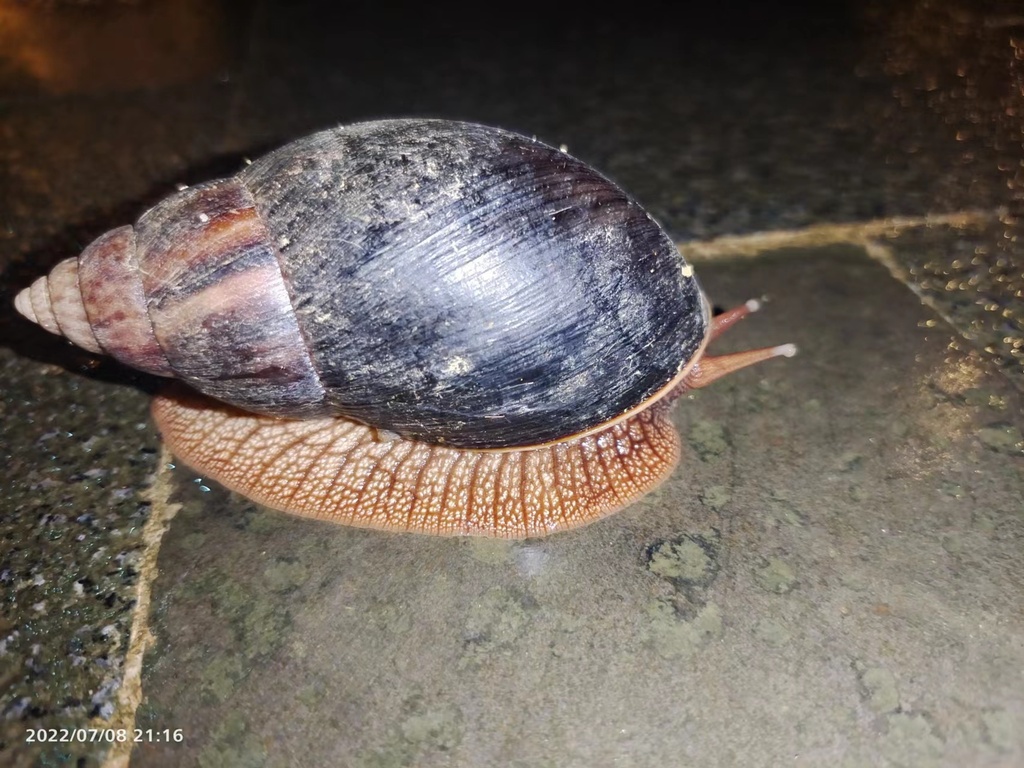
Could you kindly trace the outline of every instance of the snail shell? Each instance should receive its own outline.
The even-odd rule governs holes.
[[[702,351],[716,330],[692,269],[653,219],[619,187],[568,154],[515,133],[472,124],[434,120],[388,120],[333,129],[296,141],[252,163],[236,176],[184,189],[145,212],[135,225],[114,229],[23,291],[15,301],[22,315],[92,351],[104,352],[140,370],[181,380],[223,406],[178,389],[155,399],[154,416],[171,449],[193,467],[270,506],[351,524],[439,533],[527,536],[572,527],[608,513],[645,493],[671,471],[679,454],[678,437],[666,417],[669,393],[708,382],[737,367],[791,351],[782,347],[710,359]],[[753,306],[717,321],[719,330]]]

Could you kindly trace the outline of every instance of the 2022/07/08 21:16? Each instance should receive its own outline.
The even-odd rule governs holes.
[[[26,743],[92,743],[103,742],[110,743],[119,742],[182,743],[184,739],[183,729],[126,729],[82,728],[51,728],[47,729],[26,729]]]

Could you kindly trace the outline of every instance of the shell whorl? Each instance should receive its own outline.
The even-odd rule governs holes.
[[[677,377],[703,344],[707,323],[699,286],[669,237],[634,200],[600,173],[562,151],[523,136],[484,126],[433,120],[395,120],[353,125],[312,135],[259,159],[240,173],[281,251],[282,269],[313,360],[336,414],[416,439],[471,449],[534,446],[591,430],[644,406]]]
[[[139,279],[157,340],[176,376],[205,394],[253,412],[292,417],[325,413],[325,392],[313,367],[281,269],[278,250],[249,190],[237,177],[189,187],[146,212],[136,224]]]

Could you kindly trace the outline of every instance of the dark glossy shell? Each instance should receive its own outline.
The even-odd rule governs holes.
[[[201,391],[253,411],[285,416],[337,413],[406,436],[460,447],[493,448],[541,444],[586,431],[631,410],[663,390],[698,351],[706,332],[707,314],[697,282],[669,238],[642,208],[615,184],[562,151],[513,133],[471,124],[430,120],[393,120],[337,128],[294,142],[254,162],[235,178],[189,188],[147,211],[135,228],[139,272],[158,346],[145,353],[165,357],[148,368],[159,373],[169,369]]]

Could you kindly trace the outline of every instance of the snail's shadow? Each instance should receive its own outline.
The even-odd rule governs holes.
[[[144,211],[172,193],[180,184],[191,185],[233,175],[245,166],[245,158],[259,156],[279,146],[281,142],[273,142],[251,148],[244,152],[219,155],[195,165],[173,179],[155,183],[146,194],[134,199],[91,209],[80,221],[66,225],[22,258],[14,259],[0,269],[0,347],[6,347],[19,357],[54,366],[95,380],[125,384],[152,394],[161,384],[163,379],[130,369],[105,356],[90,353],[75,346],[62,337],[50,333],[21,316],[14,308],[14,299],[18,292],[49,271],[61,260],[78,254],[98,236],[116,227],[135,222]]]

